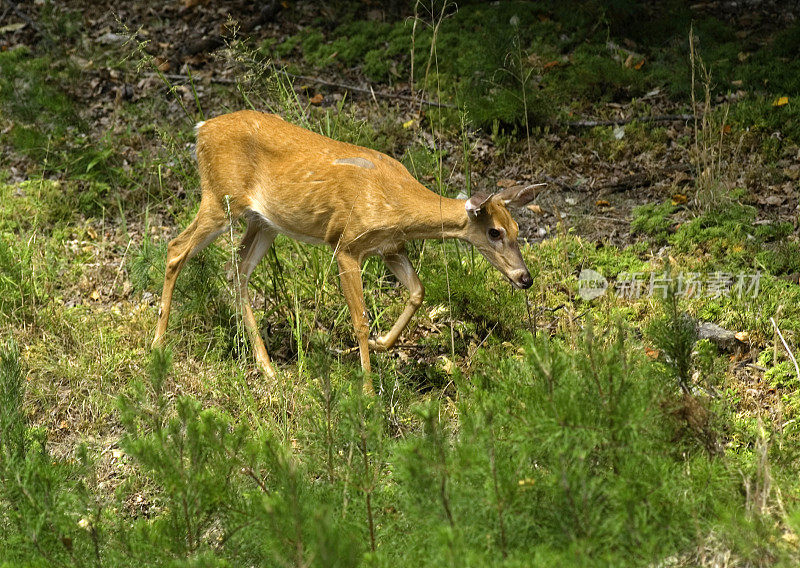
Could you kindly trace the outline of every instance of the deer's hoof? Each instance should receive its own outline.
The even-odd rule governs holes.
[[[383,342],[383,338],[379,338],[376,340],[369,340],[368,345],[371,350],[377,352],[384,352],[388,350],[388,346]]]
[[[275,371],[271,364],[267,361],[257,361],[258,368],[265,377],[266,378],[272,380],[276,379],[277,376]]]

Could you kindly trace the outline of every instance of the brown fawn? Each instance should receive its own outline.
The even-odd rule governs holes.
[[[245,326],[259,367],[269,378],[275,375],[248,298],[248,279],[279,233],[306,242],[331,246],[338,264],[342,290],[350,311],[365,378],[365,390],[371,393],[369,347],[381,351],[391,348],[423,301],[424,289],[405,251],[406,240],[436,238],[457,238],[473,244],[516,288],[529,288],[533,282],[517,244],[518,226],[506,207],[524,205],[531,201],[539,185],[509,188],[495,194],[476,194],[465,200],[442,197],[422,186],[399,161],[377,151],[330,139],[289,123],[278,116],[251,111],[239,111],[198,123],[196,151],[202,192],[198,214],[185,230],[169,243],[160,311],[153,346],[160,345],[167,327],[175,282],[185,263],[230,227],[232,221],[244,217],[248,225],[241,243],[238,289]],[[361,278],[361,264],[369,255],[378,255],[410,293],[406,307],[388,333],[370,342]]]

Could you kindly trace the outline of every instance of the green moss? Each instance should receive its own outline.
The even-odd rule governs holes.
[[[627,273],[642,272],[648,264],[642,259],[647,247],[647,243],[638,243],[621,249],[610,245],[598,246],[592,243],[583,249],[576,259],[580,264],[581,258],[584,266],[597,270],[606,277],[614,277],[622,272]]]
[[[797,242],[790,242],[782,239],[770,245],[756,255],[756,261],[773,275],[796,274],[800,272],[800,247]],[[786,228],[791,232],[790,226]]]
[[[478,126],[488,130],[496,120],[503,128],[529,124],[545,124],[566,110],[583,112],[599,101],[626,102],[657,86],[667,90],[674,98],[688,102],[692,96],[688,38],[691,25],[695,31],[697,56],[711,72],[710,88],[714,97],[734,89],[733,81],[740,81],[748,92],[767,92],[768,106],[776,95],[792,96],[800,92],[800,64],[794,56],[800,38],[800,24],[776,33],[773,42],[762,45],[737,37],[734,27],[711,16],[697,17],[683,2],[671,1],[646,6],[629,0],[609,2],[580,1],[578,10],[572,3],[508,1],[489,6],[479,2],[465,2],[443,19],[438,29],[433,60],[431,56],[432,33],[429,14],[421,14],[413,39],[415,84],[465,108]],[[412,50],[412,23],[408,21],[383,22],[351,20],[327,32],[310,27],[272,48],[279,56],[301,48],[306,62],[318,68],[336,65],[345,68],[359,67],[371,81],[388,82],[410,79]],[[797,141],[799,124],[792,103],[778,110],[763,108],[770,125]],[[628,52],[610,48],[608,42],[631,46],[644,60],[641,68],[623,64]],[[746,128],[752,125],[744,120],[741,125]]]
[[[666,241],[669,230],[673,223],[671,216],[677,208],[669,202],[659,204],[648,204],[633,208],[633,219],[631,222],[631,228],[632,232],[648,235],[652,237],[658,242]]]
[[[742,130],[749,130],[761,135],[761,148],[768,162],[774,161],[780,157],[781,151],[786,144],[800,144],[800,106],[795,98],[790,98],[788,104],[780,106],[774,105],[779,95],[785,92],[779,91],[774,95],[754,94],[731,106],[730,113],[730,122]],[[771,136],[778,132],[781,136]]]
[[[730,268],[748,268],[752,266],[753,257],[760,248],[761,244],[786,230],[782,225],[763,225],[754,227],[753,222],[757,211],[752,207],[734,202],[719,211],[707,213],[682,224],[675,233],[669,237],[669,242],[675,246],[678,252],[691,252],[701,248],[708,251],[715,259],[719,259]]]
[[[791,361],[785,360],[770,368],[764,373],[764,380],[769,384],[775,387],[785,387],[790,385],[794,385],[797,381],[797,377],[794,366]]]

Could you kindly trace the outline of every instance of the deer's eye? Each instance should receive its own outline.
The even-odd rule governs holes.
[[[493,240],[497,240],[501,238],[503,233],[499,230],[495,228],[489,228],[488,230],[488,234],[489,238]]]

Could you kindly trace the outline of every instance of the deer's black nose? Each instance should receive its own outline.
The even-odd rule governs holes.
[[[526,289],[531,287],[533,283],[533,280],[530,274],[526,272],[526,273],[521,276],[519,280],[519,285],[520,283],[521,288]]]

